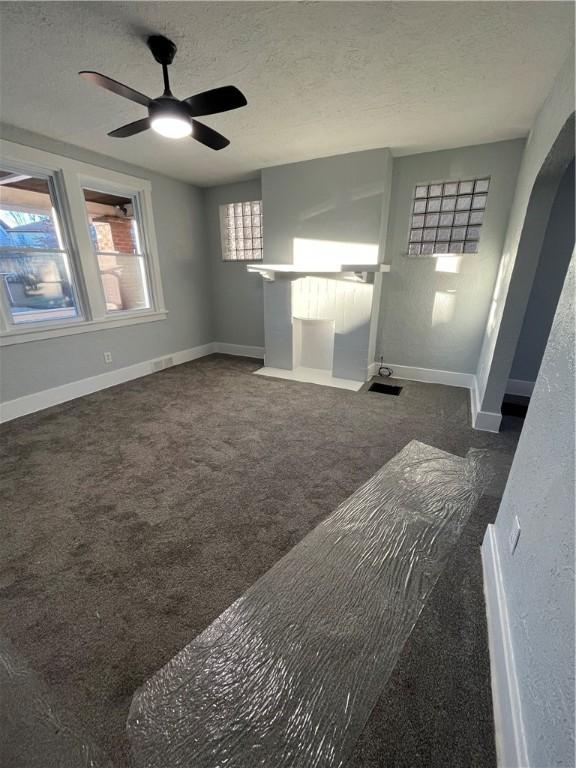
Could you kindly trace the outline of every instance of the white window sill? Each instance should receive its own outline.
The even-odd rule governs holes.
[[[51,328],[44,325],[42,327],[16,328],[0,333],[0,346],[8,346],[28,342],[84,333],[106,330],[138,324],[158,321],[166,319],[168,313],[165,309],[160,311],[136,313],[123,317],[112,317],[101,320],[79,321],[60,325],[54,324]]]

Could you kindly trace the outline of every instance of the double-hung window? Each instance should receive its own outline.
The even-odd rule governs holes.
[[[84,187],[83,193],[91,242],[97,263],[104,300],[106,313],[124,313],[137,310],[147,310],[152,306],[149,288],[148,261],[143,245],[137,196],[113,194],[108,192]]]
[[[149,181],[100,168],[46,152],[2,141],[0,147],[0,339],[2,345],[164,319],[166,315],[163,299],[159,261],[156,247]]]
[[[7,325],[16,327],[49,322],[81,319],[82,313],[69,245],[69,239],[65,234],[54,178],[48,174],[28,174],[2,167],[0,171],[0,276],[3,308]]]

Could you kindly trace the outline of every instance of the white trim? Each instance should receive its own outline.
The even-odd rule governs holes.
[[[535,381],[530,381],[514,379],[509,379],[507,383],[506,394],[529,397],[531,398],[535,384]]]
[[[384,362],[383,365],[393,370],[393,377],[408,380],[447,385],[449,386],[462,387],[470,389],[473,384],[474,374],[441,370],[399,365],[392,363]],[[369,373],[376,365],[376,374],[380,363],[372,363],[369,367]]]
[[[503,768],[525,768],[529,765],[516,669],[510,630],[505,591],[500,564],[495,525],[488,525],[481,551],[482,555],[484,590],[488,629],[492,692],[498,767]]]
[[[406,366],[384,362],[383,365],[393,370],[392,378],[395,378],[467,388],[470,392],[471,423],[473,428],[477,430],[498,433],[502,417],[500,413],[481,411],[479,407],[480,402],[476,375],[469,373]],[[381,364],[373,361],[368,367],[368,377],[377,375],[378,369]]]
[[[172,358],[172,364],[177,365],[211,354],[215,351],[214,342],[200,346],[166,355],[161,357],[121,368],[15,399],[0,404],[0,422],[5,422],[80,397],[138,378],[145,376],[167,367],[165,358]]]
[[[212,342],[189,349],[167,354],[160,357],[117,369],[5,402],[0,404],[0,424],[16,418],[114,386],[138,378],[157,372],[165,368],[191,361],[216,352],[245,357],[263,359],[264,351],[262,347],[230,344],[219,342]],[[87,328],[82,328],[75,332],[84,332]],[[139,318],[137,322],[144,322],[143,318]],[[112,327],[107,322],[105,328]]]
[[[78,302],[78,309],[83,318],[70,323],[60,322],[36,324],[25,328],[15,326],[3,309],[4,301],[0,300],[0,344],[11,344],[82,332],[76,329],[81,325],[88,326],[85,330],[98,330],[102,328],[148,321],[166,315],[154,221],[154,215],[150,180],[118,172],[10,141],[0,140],[0,156],[7,169],[14,168],[50,177],[55,198],[54,203],[60,217],[59,224],[65,239],[65,251],[68,255]],[[83,186],[131,195],[136,201],[136,213],[146,266],[146,273],[152,306],[148,310],[126,312],[122,319],[107,313],[102,285],[95,255],[90,237]]]
[[[215,347],[214,351],[218,353],[259,359],[264,360],[264,347],[258,346],[241,345],[222,342],[215,342],[214,347]]]
[[[486,431],[495,433],[499,432],[502,417],[501,413],[489,412],[480,410],[480,398],[478,388],[477,376],[473,376],[473,380],[470,389],[471,423],[473,428],[480,431]]]

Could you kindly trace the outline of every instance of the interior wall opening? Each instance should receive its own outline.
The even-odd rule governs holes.
[[[503,417],[511,416],[523,418],[526,414],[534,384],[538,375],[559,299],[575,244],[575,163],[573,158],[562,177],[551,209],[545,234],[509,377],[501,408]]]

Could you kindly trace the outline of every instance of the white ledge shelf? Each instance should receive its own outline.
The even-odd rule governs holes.
[[[251,263],[247,265],[247,272],[258,273],[266,280],[274,281],[277,276],[289,279],[296,279],[308,276],[327,276],[344,279],[352,277],[367,282],[369,277],[377,273],[390,272],[390,265],[384,264],[344,264],[337,266],[322,267],[314,266],[314,267],[290,264],[259,264]]]

